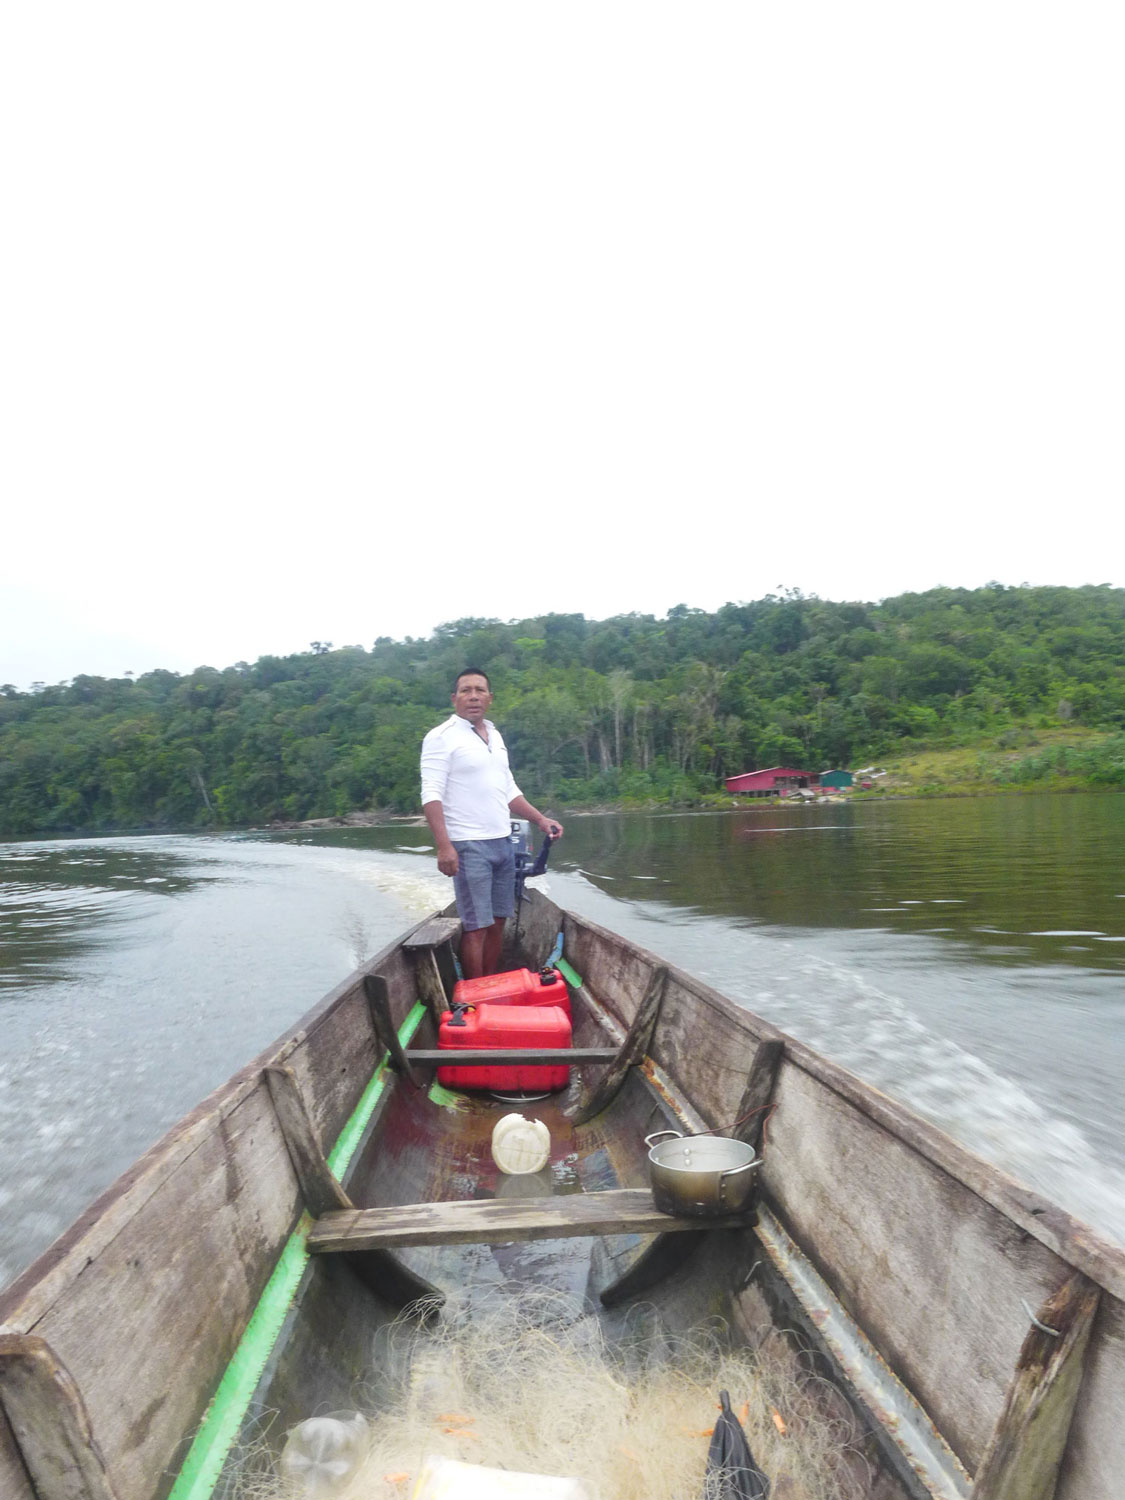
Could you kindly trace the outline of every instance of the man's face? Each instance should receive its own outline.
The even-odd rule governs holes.
[[[475,725],[482,721],[493,698],[483,675],[473,673],[464,675],[459,679],[451,700],[455,713]]]

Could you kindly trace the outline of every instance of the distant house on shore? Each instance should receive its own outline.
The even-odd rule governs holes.
[[[725,786],[727,790],[735,793],[754,796],[786,796],[793,791],[818,789],[821,779],[816,773],[789,767],[775,767],[769,769],[740,774],[726,779]]]
[[[819,780],[822,789],[828,788],[839,789],[850,788],[854,783],[854,777],[851,772],[844,770],[830,770],[821,773]]]

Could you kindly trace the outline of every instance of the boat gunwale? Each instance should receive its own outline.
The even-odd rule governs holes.
[[[727,996],[633,941],[568,910],[565,915],[612,945],[625,946],[651,964],[667,967],[669,980],[738,1025],[757,1040],[781,1040],[786,1048],[784,1060],[825,1086],[942,1171],[1119,1300],[1125,1303],[1125,1248],[1120,1248],[1064,1209],[967,1148],[905,1105]],[[678,1090],[685,1091],[685,1084],[664,1061],[663,1066]],[[597,997],[618,1018],[604,996]]]
[[[177,1121],[89,1203],[71,1224],[7,1286],[0,1289],[0,1332],[29,1332],[47,1314],[75,1274],[71,1262],[80,1254],[85,1265],[111,1243],[144,1204],[200,1146],[207,1137],[257,1089],[263,1087],[263,1070],[267,1065],[283,1063],[322,1027],[368,973],[375,972],[401,949],[405,940],[432,918],[428,915],[351,972],[288,1028]],[[290,1234],[304,1209],[296,1186]]]

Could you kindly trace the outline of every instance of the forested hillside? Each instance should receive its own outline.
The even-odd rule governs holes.
[[[313,643],[309,652],[181,675],[165,671],[111,680],[87,676],[27,693],[0,687],[0,830],[8,834],[143,827],[235,826],[380,808],[416,809],[418,747],[424,732],[447,713],[450,678],[465,664],[481,664],[494,680],[493,716],[503,728],[518,775],[537,801],[692,800],[734,772],[788,762],[816,770],[873,761],[904,745],[963,745],[1022,726],[1125,729],[1125,589],[1010,588],[997,585],[973,591],[940,589],[870,604],[829,602],[792,593],[705,612],[677,606],[663,619],[632,614],[594,623],[580,615],[550,614],[518,622],[467,619],[441,626],[427,640],[378,638],[370,649]],[[1092,781],[1125,781],[1119,737],[1114,751],[1086,768]]]

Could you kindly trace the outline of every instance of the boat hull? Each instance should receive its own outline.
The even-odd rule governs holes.
[[[756,1066],[768,1101],[759,1226],[684,1236],[613,1235],[498,1245],[451,1244],[402,1250],[403,1266],[444,1291],[498,1283],[544,1284],[581,1299],[605,1320],[626,1316],[630,1287],[650,1281],[644,1296],[672,1329],[718,1315],[747,1336],[774,1321],[804,1330],[801,1336],[871,1429],[878,1494],[968,1495],[974,1476],[988,1478],[983,1500],[1005,1493],[990,1476],[1025,1454],[1034,1476],[1019,1494],[1111,1500],[1125,1462],[1125,1254],[826,1059],[651,954],[535,895],[524,907],[522,959],[539,966],[563,934],[565,959],[584,981],[574,1000],[575,1047],[620,1043],[664,969],[661,1013],[642,1064],[630,1069],[612,1107],[578,1125],[594,1070],[576,1067],[568,1092],[542,1104],[554,1140],[546,1191],[563,1196],[646,1184],[644,1136],[660,1129],[722,1129],[737,1120]],[[313,1411],[353,1404],[357,1383],[394,1382],[393,1360],[373,1357],[400,1307],[371,1289],[350,1256],[309,1256],[305,1190],[265,1070],[289,1068],[335,1176],[355,1205],[428,1203],[540,1190],[499,1181],[485,1145],[497,1112],[486,1100],[452,1100],[393,1073],[372,1021],[364,977],[382,979],[393,1023],[406,1043],[433,1043],[416,954],[401,942],[380,953],[158,1143],[0,1298],[0,1331],[9,1340],[41,1340],[68,1374],[106,1489],[92,1500],[199,1500],[221,1473],[228,1448],[274,1411],[276,1433]],[[1078,1287],[1086,1324],[1047,1383],[1053,1438],[1037,1447],[1019,1429],[1018,1372],[1036,1335],[1023,1305],[1041,1310],[1069,1284]],[[56,1500],[31,1478],[49,1465],[11,1377],[0,1376],[0,1494],[12,1500]]]

